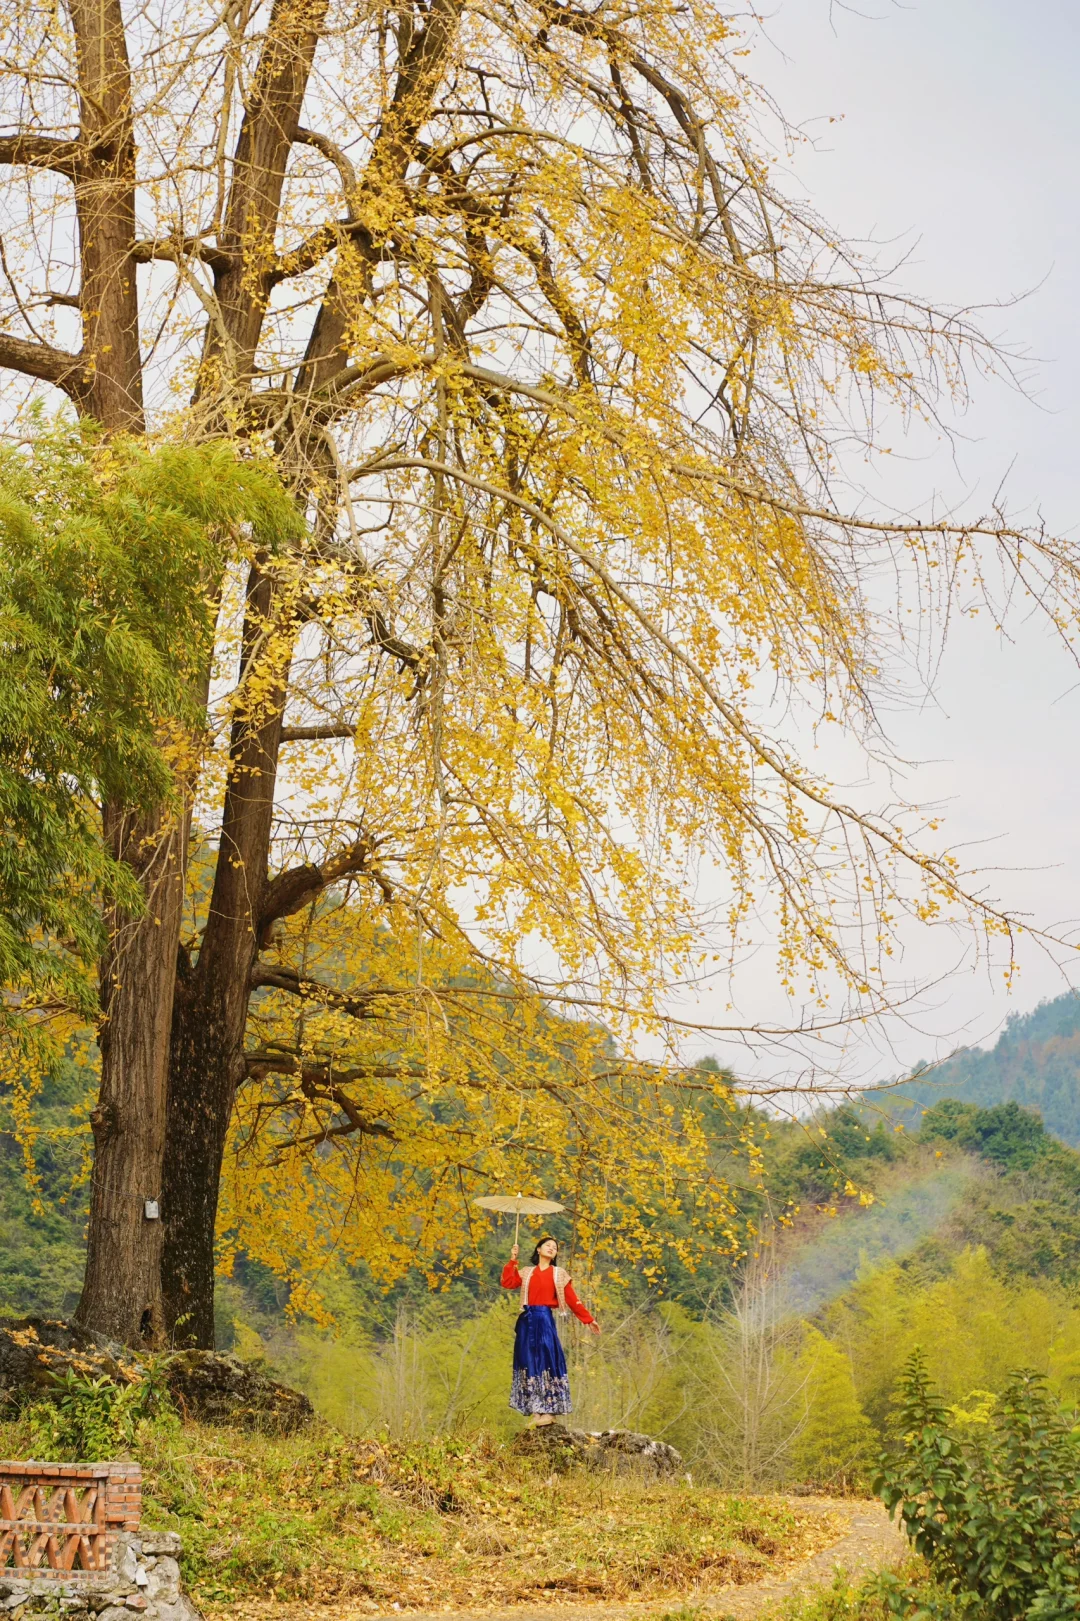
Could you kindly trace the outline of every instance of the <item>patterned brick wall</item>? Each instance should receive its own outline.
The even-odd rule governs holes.
[[[80,1464],[45,1464],[30,1462],[0,1462],[0,1571],[70,1579],[74,1576],[94,1577],[109,1571],[118,1532],[138,1532],[141,1514],[141,1470],[138,1464],[120,1463]]]

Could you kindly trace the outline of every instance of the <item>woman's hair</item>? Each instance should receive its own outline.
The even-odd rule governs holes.
[[[532,1255],[530,1264],[534,1266],[539,1265],[540,1255],[540,1249],[543,1244],[550,1241],[555,1243],[558,1251],[558,1240],[552,1235],[542,1235],[538,1240]]]

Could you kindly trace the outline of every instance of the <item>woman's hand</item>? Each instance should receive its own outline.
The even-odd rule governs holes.
[[[591,1332],[596,1335],[600,1335],[601,1329],[599,1323],[594,1320],[594,1321],[587,1325],[590,1331]]]
[[[516,1262],[519,1254],[519,1247],[516,1243],[511,1247],[510,1258],[512,1262]]]

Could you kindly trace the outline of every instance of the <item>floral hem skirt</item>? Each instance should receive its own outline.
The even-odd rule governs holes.
[[[527,1306],[521,1313],[516,1324],[510,1407],[527,1416],[540,1415],[556,1416],[569,1413],[572,1409],[566,1364],[552,1309],[546,1306]]]

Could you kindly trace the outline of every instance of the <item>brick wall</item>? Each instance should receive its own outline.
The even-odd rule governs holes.
[[[118,1532],[138,1532],[141,1514],[141,1468],[135,1463],[51,1464],[0,1461],[0,1571],[58,1577],[68,1581],[74,1576],[92,1577],[108,1572]]]

